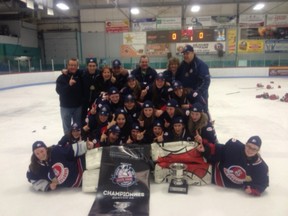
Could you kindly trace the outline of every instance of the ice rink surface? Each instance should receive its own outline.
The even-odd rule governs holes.
[[[250,197],[240,190],[220,188],[214,185],[189,187],[189,195],[175,194],[168,194],[168,184],[156,184],[151,181],[150,206],[150,216],[188,216],[192,215],[203,216],[259,216],[288,216],[288,104],[278,100],[256,99],[255,96],[264,92],[271,94],[276,94],[281,97],[288,92],[288,78],[271,78],[216,78],[212,79],[209,92],[210,96],[209,100],[211,116],[215,122],[215,127],[219,141],[224,144],[229,138],[234,137],[245,143],[250,136],[259,135],[262,139],[261,155],[268,165],[270,170],[270,185],[261,197]],[[47,193],[34,191],[26,178],[26,172],[29,164],[32,151],[31,146],[34,141],[42,140],[48,145],[56,144],[62,136],[62,132],[58,96],[55,91],[55,84],[48,84],[0,91],[0,170],[1,174],[0,183],[0,216],[56,216],[60,215],[79,216],[87,216],[95,198],[95,193],[83,193],[80,188],[76,189],[62,189]],[[256,83],[261,83],[265,86],[269,84],[274,88],[269,90],[262,88],[256,88]]]

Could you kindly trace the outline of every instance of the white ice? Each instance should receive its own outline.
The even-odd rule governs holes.
[[[240,190],[226,189],[212,185],[197,187],[190,187],[188,195],[176,194],[168,194],[168,184],[156,184],[151,181],[150,208],[150,216],[184,216],[188,215],[207,216],[211,215],[216,216],[288,216],[288,116],[288,103],[255,98],[256,95],[265,92],[282,96],[288,92],[288,78],[273,78],[238,78],[212,79],[210,90],[210,110],[212,117],[215,121],[215,126],[219,141],[224,144],[229,138],[234,137],[244,142],[252,135],[259,135],[263,142],[261,150],[261,154],[268,165],[270,170],[270,185],[261,197],[250,197]],[[26,178],[26,173],[30,160],[32,143],[37,140],[42,140],[49,145],[55,144],[62,136],[62,130],[59,109],[59,103],[54,84],[48,84],[0,91],[0,171],[1,175],[0,182],[0,216],[18,216],[22,215],[33,216],[56,216],[60,215],[79,216],[88,215],[90,209],[95,198],[95,193],[84,193],[79,189],[64,189],[46,193],[42,192],[35,192]],[[265,86],[270,83],[275,89],[257,89],[256,84],[261,82]]]

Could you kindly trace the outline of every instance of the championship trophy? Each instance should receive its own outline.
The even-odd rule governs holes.
[[[185,180],[183,175],[184,171],[187,167],[185,164],[181,163],[171,163],[169,167],[171,171],[172,178],[170,183],[168,192],[173,193],[180,193],[187,194],[188,192],[188,185],[186,180]]]

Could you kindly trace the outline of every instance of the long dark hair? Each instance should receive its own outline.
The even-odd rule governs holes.
[[[130,88],[130,87],[127,82],[126,87],[132,91],[131,93],[138,102],[141,94],[142,89],[141,85],[137,79],[135,79],[136,85],[134,88]]]
[[[144,128],[147,129],[151,129],[154,121],[156,117],[155,117],[154,113],[151,117],[147,118],[144,113],[144,109],[143,107],[141,111],[138,119],[141,121],[144,121]]]
[[[34,153],[31,156],[31,161],[29,166],[29,170],[33,172],[34,173],[38,173],[41,167],[40,161],[38,159]],[[52,147],[53,146],[47,148],[47,158],[48,160],[51,156]]]

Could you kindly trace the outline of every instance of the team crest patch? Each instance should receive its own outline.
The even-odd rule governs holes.
[[[213,128],[211,127],[207,127],[207,131],[213,131]]]
[[[113,174],[111,179],[113,183],[118,185],[122,187],[127,187],[131,186],[136,183],[135,171],[132,167],[131,164],[125,163],[121,163],[121,165],[120,165],[115,169],[114,174]]]
[[[224,172],[227,177],[233,182],[236,184],[244,184],[242,183],[246,181],[246,171],[240,166],[231,166],[228,168],[224,168]]]
[[[55,163],[52,167],[54,174],[56,177],[60,185],[61,184],[68,178],[69,173],[69,169],[65,167],[64,166],[63,164],[58,162],[59,163]]]

